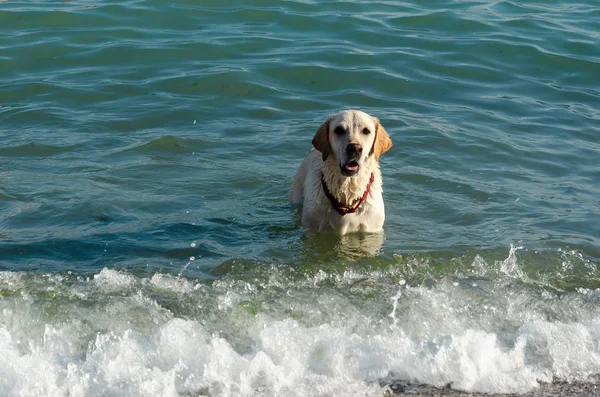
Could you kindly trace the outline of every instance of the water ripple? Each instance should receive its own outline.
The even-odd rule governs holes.
[[[357,106],[379,117],[396,142],[382,161],[386,187],[388,250],[406,247],[441,248],[464,243],[504,246],[511,239],[526,239],[536,244],[549,236],[579,235],[589,248],[598,238],[596,228],[581,221],[596,212],[599,182],[596,169],[600,88],[596,78],[600,57],[597,48],[600,8],[590,3],[527,4],[503,0],[485,4],[444,1],[434,6],[414,3],[321,3],[263,1],[240,5],[185,1],[174,4],[146,0],[117,3],[69,3],[52,5],[4,3],[0,15],[2,37],[0,121],[20,135],[1,130],[0,168],[7,171],[3,192],[8,215],[3,220],[14,237],[38,224],[61,235],[72,225],[90,223],[90,230],[116,226],[139,228],[137,223],[159,217],[165,224],[202,223],[229,209],[237,219],[257,223],[252,228],[223,224],[211,231],[224,247],[236,227],[244,231],[235,234],[253,253],[249,233],[268,233],[268,222],[260,222],[260,203],[286,196],[287,186],[298,162],[310,147],[311,136],[330,111]],[[278,219],[274,229],[286,230],[295,223],[283,206],[268,215]],[[22,205],[34,202],[37,206],[18,212]],[[408,228],[421,237],[403,233]]]

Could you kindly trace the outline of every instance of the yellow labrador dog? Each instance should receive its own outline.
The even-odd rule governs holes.
[[[314,231],[332,230],[341,235],[352,232],[381,232],[385,217],[381,174],[378,161],[381,154],[389,150],[392,145],[391,140],[377,118],[358,110],[345,110],[329,117],[318,129],[312,141],[314,148],[303,160],[292,184],[289,202],[303,205],[301,224],[304,228]]]

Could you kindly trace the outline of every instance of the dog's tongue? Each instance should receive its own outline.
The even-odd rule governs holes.
[[[357,171],[359,167],[358,164],[354,163],[349,163],[351,164],[347,164],[345,167],[348,171],[352,171],[353,172]]]

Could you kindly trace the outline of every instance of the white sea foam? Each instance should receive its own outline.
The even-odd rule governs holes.
[[[537,380],[550,381],[552,375],[580,375],[599,368],[598,352],[587,350],[594,345],[589,331],[578,325],[556,325],[541,322],[528,324],[519,331],[515,345],[511,348],[503,347],[495,334],[469,329],[453,335],[440,335],[440,340],[416,340],[408,336],[400,329],[390,333],[357,334],[348,329],[328,325],[305,327],[291,319],[276,321],[261,319],[255,324],[254,347],[246,352],[237,352],[227,340],[217,335],[209,335],[199,323],[189,320],[173,319],[150,333],[141,333],[130,330],[117,334],[112,332],[98,334],[82,356],[69,349],[70,330],[49,330],[55,340],[23,350],[6,329],[0,331],[1,369],[5,382],[1,395],[42,396],[80,396],[103,395],[162,396],[194,395],[205,392],[211,395],[279,395],[302,396],[325,395],[378,395],[381,391],[376,381],[392,372],[396,376],[440,386],[450,382],[459,389],[489,392],[518,392],[536,387]],[[531,339],[548,346],[548,365],[527,364],[526,354]]]
[[[98,286],[104,290],[105,292],[109,292],[123,289],[125,287],[130,287],[135,283],[136,279],[131,275],[125,273],[105,268],[98,274],[94,276],[94,280]]]
[[[63,280],[16,273],[0,273],[0,287],[7,292],[0,305],[0,395],[5,396],[277,396],[382,396],[381,379],[399,379],[480,392],[523,392],[538,386],[538,381],[550,381],[555,377],[567,380],[583,380],[600,372],[600,314],[597,291],[585,289],[559,295],[512,280],[513,276],[495,280],[440,277],[434,284],[412,286],[403,280],[386,283],[385,271],[350,271],[336,275],[320,272],[295,282],[274,271],[264,280],[223,279],[208,286],[177,277],[160,274],[141,279],[126,273],[104,269],[92,279]],[[51,299],[46,295],[51,286]]]
[[[152,276],[150,280],[150,285],[154,286],[154,287],[170,291],[176,293],[185,294],[189,293],[198,287],[198,286],[191,282],[186,279],[180,277],[176,277],[159,273]]]

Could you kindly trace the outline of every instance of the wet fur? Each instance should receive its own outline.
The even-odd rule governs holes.
[[[385,153],[392,145],[390,138],[377,119],[363,112],[354,110],[346,110],[331,116],[319,127],[312,141],[314,148],[304,159],[293,181],[290,196],[290,202],[303,205],[302,222],[304,228],[314,231],[332,230],[341,235],[352,232],[381,232],[385,218],[384,204],[382,196],[382,180],[378,161],[381,154]],[[334,210],[322,187],[321,180],[322,175],[332,195],[341,203],[347,206],[353,206],[360,200],[366,189],[372,172],[375,177],[370,192],[356,213],[341,215]],[[359,144],[362,148],[362,152],[358,160],[359,168],[354,176],[344,176],[341,170],[350,161],[345,151],[348,144]],[[343,126],[347,132],[342,137],[334,132],[337,126]],[[361,132],[366,128],[370,130],[369,135]]]

